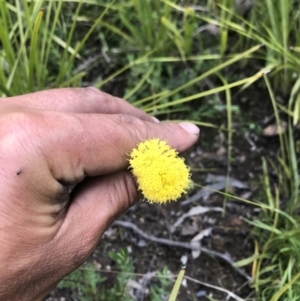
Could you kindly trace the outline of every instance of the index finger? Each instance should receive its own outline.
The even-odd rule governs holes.
[[[95,176],[113,173],[128,167],[128,155],[133,148],[140,142],[146,139],[158,138],[162,140],[166,140],[170,146],[181,152],[185,151],[195,143],[198,138],[199,130],[195,125],[187,123],[180,124],[172,123],[151,123],[129,115],[100,115],[92,114],[86,115],[80,114],[64,116],[52,116],[48,120],[43,115],[43,120],[52,127],[45,127],[40,133],[44,139],[39,141],[44,145],[39,145],[38,149],[42,149],[43,153],[47,160],[54,178],[60,182],[70,184],[74,184],[81,181],[86,176]],[[56,127],[52,126],[56,121]]]
[[[26,109],[41,110],[80,113],[117,114],[126,114],[134,116],[143,120],[153,122],[153,118],[141,110],[131,105],[131,104],[124,100],[101,91],[93,87],[88,87],[86,88],[64,88],[47,90],[19,96],[2,99],[0,101],[6,104],[11,104]]]

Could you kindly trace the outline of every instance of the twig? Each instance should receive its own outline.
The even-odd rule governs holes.
[[[216,290],[221,291],[225,293],[227,293],[228,296],[236,300],[237,301],[245,301],[245,300],[241,298],[232,292],[223,288],[212,285],[211,284],[200,281],[188,276],[185,276],[185,278],[191,281],[202,285]]]
[[[129,222],[118,220],[111,225],[114,226],[119,226],[125,228],[130,229],[145,239],[154,242],[174,247],[178,247],[187,249],[192,250],[199,250],[204,253],[221,259],[226,262],[239,274],[249,281],[253,280],[252,279],[246,272],[241,269],[236,267],[234,262],[229,254],[224,254],[217,251],[211,250],[207,248],[201,246],[197,246],[190,243],[181,242],[168,240],[169,239],[160,238],[150,235],[141,230],[135,225]]]

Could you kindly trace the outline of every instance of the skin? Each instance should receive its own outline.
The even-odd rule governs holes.
[[[141,140],[153,138],[166,139],[171,146],[182,152],[189,148],[198,139],[199,129],[192,124],[159,123],[149,116],[121,99],[109,95],[94,88],[49,90],[21,96],[0,99],[0,185],[1,189],[0,210],[0,300],[21,301],[31,301],[42,300],[57,284],[66,275],[83,263],[95,248],[107,227],[119,216],[138,200],[138,196],[136,182],[128,170],[128,154]],[[70,195],[69,185],[77,185]]]

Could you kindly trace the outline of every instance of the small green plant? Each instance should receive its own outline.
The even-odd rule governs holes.
[[[98,294],[98,288],[100,284],[104,282],[106,278],[101,276],[98,271],[96,271],[95,267],[91,264],[86,264],[81,267],[63,279],[58,286],[58,288],[64,288],[71,289],[75,295],[77,299],[81,301],[100,300],[97,296]]]
[[[156,301],[167,300],[167,298],[170,294],[172,281],[170,278],[171,273],[170,272],[167,267],[164,267],[162,271],[158,271],[156,277],[157,275],[157,279],[156,283],[152,283],[150,286],[150,291],[151,301]]]
[[[70,289],[75,298],[81,301],[113,301],[117,300],[132,301],[136,300],[129,294],[129,292],[127,284],[129,280],[136,280],[137,277],[134,272],[133,262],[129,255],[127,249],[122,249],[116,252],[108,252],[109,256],[116,265],[118,272],[113,285],[109,287],[106,287],[105,282],[107,278],[101,275],[101,272],[97,270],[93,264],[87,263],[82,266],[62,280],[58,286],[58,288]],[[160,301],[167,298],[169,295],[172,282],[171,278],[171,274],[167,267],[164,267],[162,271],[158,271],[154,280],[152,278],[150,285],[150,301]]]
[[[58,287],[71,289],[75,295],[75,297],[81,301],[114,301],[116,300],[133,301],[128,292],[127,284],[128,280],[134,278],[134,271],[133,264],[126,249],[122,249],[117,252],[109,252],[109,257],[114,261],[119,272],[117,275],[115,283],[112,287],[108,288],[105,287],[105,283],[106,277],[103,277],[95,268],[93,264],[86,264],[79,268],[61,281]]]
[[[115,262],[119,272],[116,278],[116,283],[110,288],[103,288],[99,291],[98,296],[99,300],[116,301],[114,300],[134,301],[130,294],[129,296],[127,283],[129,279],[135,279],[134,273],[134,269],[132,261],[127,250],[128,249],[122,249],[117,252],[113,252],[111,251],[108,253],[110,258]]]

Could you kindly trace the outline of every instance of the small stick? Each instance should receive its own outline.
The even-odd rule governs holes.
[[[207,248],[201,246],[197,246],[190,243],[181,242],[168,240],[169,239],[160,238],[150,235],[141,230],[135,225],[133,223],[119,220],[117,220],[111,225],[114,226],[119,226],[125,228],[130,229],[145,239],[160,244],[162,244],[175,247],[179,247],[191,250],[199,250],[204,253],[221,259],[229,264],[235,271],[246,279],[250,282],[253,278],[246,273],[246,272],[241,269],[236,267],[235,263],[229,254],[224,254],[217,251],[211,250]]]

